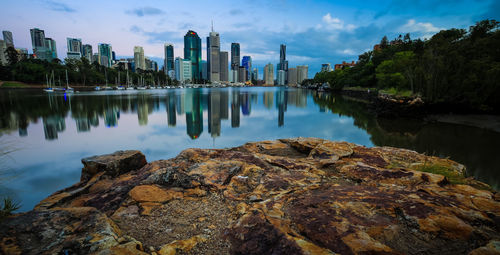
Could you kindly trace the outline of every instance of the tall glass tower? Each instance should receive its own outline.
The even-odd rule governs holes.
[[[238,70],[238,69],[240,65],[240,44],[238,43],[232,43],[231,46],[231,70]]]
[[[100,43],[98,45],[98,62],[99,64],[107,67],[111,67],[112,61],[112,47],[110,44]]]
[[[174,48],[173,44],[167,43],[166,42],[164,46],[165,60],[164,67],[166,75],[167,74],[169,74],[169,71],[173,71],[174,69]]]
[[[190,29],[184,37],[184,59],[190,60],[192,64],[192,78],[195,80],[201,80],[201,49],[202,49],[201,40],[197,33],[191,30]]]

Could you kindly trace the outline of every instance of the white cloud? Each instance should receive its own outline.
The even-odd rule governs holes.
[[[438,32],[443,29],[435,27],[432,23],[427,23],[419,22],[417,23],[414,19],[410,19],[407,23],[400,28],[401,31],[408,32],[413,32],[430,33],[434,33]]]
[[[331,30],[340,30],[351,31],[355,29],[356,27],[355,25],[349,24],[345,25],[343,20],[340,19],[336,17],[331,17],[333,16],[329,13],[328,13],[322,17],[322,20],[324,24],[324,29],[325,28]],[[319,29],[323,28],[322,24],[320,24],[315,27]]]

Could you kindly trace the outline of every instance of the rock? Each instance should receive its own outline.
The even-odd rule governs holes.
[[[133,170],[139,169],[147,164],[145,156],[140,151],[134,150],[129,150],[125,151],[118,151],[114,153],[105,155],[98,156],[94,156],[82,159],[83,167],[81,175],[81,181],[86,181],[96,174],[100,172],[105,172],[105,176],[106,175],[113,177],[126,173]]]
[[[56,254],[60,253],[129,254],[143,254],[146,246],[149,253],[168,254],[465,254],[498,254],[500,235],[500,201],[498,193],[493,193],[488,185],[469,178],[464,178],[465,166],[450,160],[423,155],[409,150],[386,147],[368,148],[345,142],[335,142],[314,138],[295,138],[249,143],[232,149],[188,149],[171,159],[125,167],[122,155],[102,157],[108,160],[86,160],[88,168],[82,181],[45,199],[32,211],[12,216],[0,224],[0,254]],[[454,177],[453,181],[426,169],[433,168]],[[139,152],[129,154],[141,158]]]

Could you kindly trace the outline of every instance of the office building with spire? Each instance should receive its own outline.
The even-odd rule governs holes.
[[[281,44],[280,47],[280,62],[278,65],[277,73],[278,75],[280,70],[284,71],[284,74],[285,80],[283,85],[287,84],[287,78],[288,66],[288,62],[286,59],[286,46],[285,44]],[[279,74],[278,77],[280,77]]]
[[[202,50],[201,39],[195,31],[189,30],[184,37],[184,59],[191,60],[192,70],[192,76],[193,80],[201,80],[202,71],[201,66],[201,55],[202,57],[201,50]]]
[[[207,38],[207,73],[208,79],[212,82],[217,82],[221,80],[220,77],[220,38],[219,33],[215,32],[213,28],[213,22],[212,24],[212,30]]]

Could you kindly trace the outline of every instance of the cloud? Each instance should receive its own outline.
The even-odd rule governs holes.
[[[76,10],[63,3],[56,2],[54,1],[48,0],[44,2],[47,4],[48,8],[54,11],[65,12],[69,13],[76,12]]]
[[[240,15],[244,13],[241,9],[231,9],[229,12],[229,14],[233,16]]]
[[[400,28],[401,31],[408,32],[430,33],[434,33],[438,32],[443,29],[435,27],[432,23],[425,23],[419,22],[417,23],[414,19],[410,19],[407,23]]]
[[[322,21],[324,25],[319,24],[319,25],[315,27],[318,29],[325,28],[331,30],[345,30],[350,31],[355,30],[356,26],[351,24],[345,25],[343,21],[341,19],[334,17],[332,17],[330,13],[328,13],[322,17]]]
[[[156,15],[160,15],[165,13],[165,12],[157,8],[151,7],[140,7],[142,8],[138,8],[126,11],[126,14],[133,15],[140,17]]]

